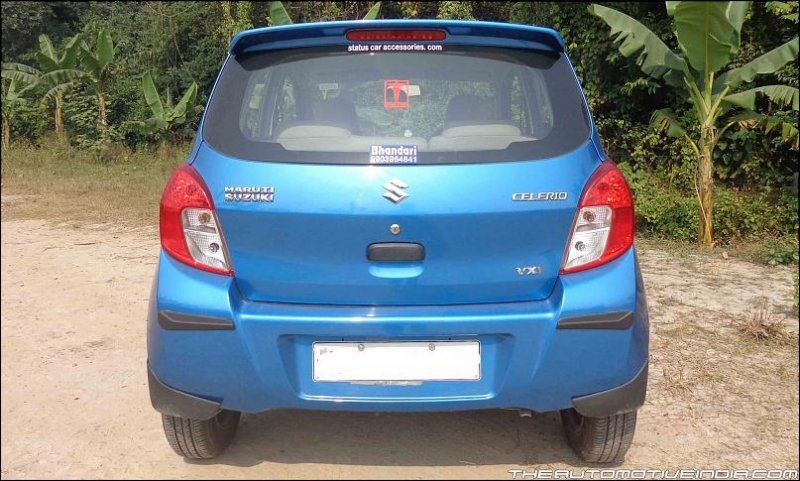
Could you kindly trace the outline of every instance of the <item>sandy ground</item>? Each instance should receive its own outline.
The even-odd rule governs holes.
[[[320,412],[272,412],[244,416],[236,439],[225,455],[212,462],[187,462],[173,454],[163,437],[159,415],[149,406],[145,367],[146,306],[158,248],[156,229],[130,229],[3,219],[2,227],[2,478],[102,477],[213,478],[509,478],[508,469],[585,467],[566,446],[556,414],[538,414],[522,419],[513,410],[434,414],[387,414]],[[639,249],[652,310],[651,380],[648,401],[640,413],[637,434],[624,466],[644,468],[798,468],[798,395],[797,318],[791,313],[793,272],[787,268],[770,268],[734,260],[669,254],[655,248]],[[784,317],[795,339],[788,345],[765,344],[743,338],[735,327],[761,309],[776,319]]]

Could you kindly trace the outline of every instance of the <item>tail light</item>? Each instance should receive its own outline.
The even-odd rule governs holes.
[[[216,216],[212,199],[203,181],[195,169],[188,165],[184,165],[174,172],[167,184],[160,203],[160,231],[161,243],[163,250],[180,262],[210,272],[227,275],[233,275],[224,239]]]
[[[577,215],[565,254],[561,273],[572,273],[599,266],[619,257],[633,245],[634,235],[634,209],[631,191],[623,175],[613,162],[607,161],[601,164],[590,178],[579,201]]]

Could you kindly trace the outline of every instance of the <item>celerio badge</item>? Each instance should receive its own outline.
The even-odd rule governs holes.
[[[268,202],[270,203],[274,201],[275,188],[270,186],[252,187],[226,186],[224,189],[224,201],[243,202]]]
[[[568,196],[568,192],[521,192],[512,194],[512,201],[558,201],[567,200]]]

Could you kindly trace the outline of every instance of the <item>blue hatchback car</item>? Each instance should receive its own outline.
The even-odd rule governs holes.
[[[549,28],[482,22],[408,20],[304,24],[249,30],[236,35],[211,95],[189,159],[168,181],[160,206],[161,253],[151,298],[148,325],[149,387],[153,406],[162,414],[166,438],[177,453],[188,458],[211,458],[224,451],[234,435],[241,414],[281,408],[368,411],[440,411],[506,408],[537,411],[560,411],[568,441],[581,458],[595,462],[620,462],[632,441],[638,408],[645,402],[649,330],[645,293],[634,248],[634,210],[631,192],[619,169],[606,157],[561,35]]]

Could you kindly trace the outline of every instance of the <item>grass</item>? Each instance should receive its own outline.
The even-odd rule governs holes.
[[[741,322],[737,327],[738,332],[744,337],[761,343],[765,343],[781,345],[797,345],[797,337],[787,330],[785,319],[776,317],[771,307],[768,302],[764,301],[755,306],[748,318]]]
[[[775,244],[788,245],[792,248],[787,247],[787,252],[791,249],[797,250],[796,243],[790,236],[776,240],[772,239],[763,239],[741,240],[734,244],[723,246],[705,246],[694,243],[675,240],[650,238],[639,234],[636,240],[636,246],[667,251],[673,256],[684,261],[692,262],[698,255],[721,259],[737,259],[769,266],[784,264],[798,266],[794,260],[788,259],[784,262],[776,263],[774,259]]]
[[[698,388],[704,388],[725,381],[724,373],[718,368],[718,362],[709,359],[714,351],[713,347],[720,337],[720,331],[706,328],[695,324],[681,323],[675,327],[669,328],[657,325],[653,349],[666,355],[664,359],[657,363],[661,368],[662,377],[659,384],[664,391],[675,397],[680,397],[688,400],[694,398]]]
[[[39,148],[13,146],[2,151],[2,219],[19,219],[42,218],[56,221],[101,223],[112,222],[134,225],[156,225],[158,221],[158,206],[162,190],[171,172],[186,159],[191,145],[167,146],[151,152],[133,152],[121,146],[111,146],[101,152],[87,152],[50,142]]]
[[[680,396],[686,398],[692,395],[694,383],[689,381],[683,367],[677,368],[664,368],[663,369],[663,387],[674,396]]]

